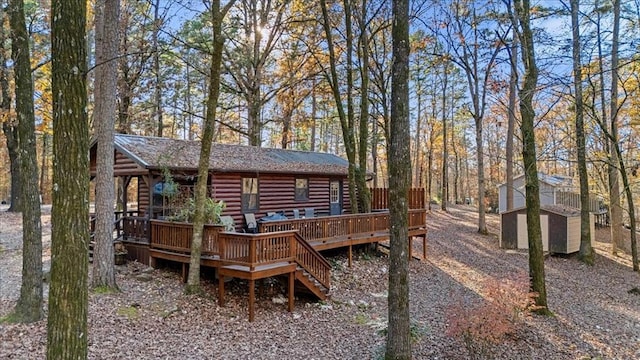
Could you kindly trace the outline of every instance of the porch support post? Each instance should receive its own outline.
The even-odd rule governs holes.
[[[288,299],[288,312],[292,312],[294,308],[294,283],[295,277],[294,272],[290,272],[289,274]]]
[[[254,313],[255,293],[255,280],[249,278],[249,321],[253,323],[254,317]]]
[[[348,266],[351,267],[352,265],[352,247],[351,243],[348,247]]]
[[[132,176],[122,176],[124,177],[119,177],[120,181],[118,181],[120,188],[119,187],[120,196],[118,200],[120,201],[121,208],[123,211],[123,216],[127,216],[128,207],[127,209],[128,197],[128,187],[132,178]]]

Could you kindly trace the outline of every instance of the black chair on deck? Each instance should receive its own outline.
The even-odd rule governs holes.
[[[253,213],[246,213],[244,214],[245,222],[245,229],[244,227],[245,232],[250,233],[258,233],[257,220],[256,222],[255,214]]]

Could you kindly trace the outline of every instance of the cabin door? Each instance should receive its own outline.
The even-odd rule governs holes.
[[[330,180],[330,215],[338,215],[342,214],[343,203],[342,188],[342,181],[338,180]]]

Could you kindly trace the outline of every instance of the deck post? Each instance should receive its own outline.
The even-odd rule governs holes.
[[[183,283],[187,283],[188,271],[188,266],[190,266],[186,263],[182,263],[182,272],[181,270],[182,279]]]
[[[427,243],[426,238],[426,231],[425,229],[425,233],[423,237],[423,260],[425,261],[427,260],[427,256],[426,243]]]
[[[290,272],[289,274],[288,299],[288,312],[292,312],[294,308],[294,288],[295,272]]]
[[[348,247],[348,266],[351,267],[352,265],[352,247],[351,243]]]
[[[255,293],[255,280],[249,278],[249,321],[253,323],[254,317],[254,313]]]
[[[224,305],[224,276],[219,273],[221,272],[218,272],[218,294],[219,300],[218,302],[220,307],[223,307]]]

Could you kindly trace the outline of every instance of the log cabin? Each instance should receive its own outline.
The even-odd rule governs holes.
[[[215,268],[219,279],[219,302],[224,303],[224,276],[249,280],[249,319],[253,321],[253,281],[268,277],[288,276],[289,310],[293,307],[294,283],[321,299],[326,298],[330,288],[330,266],[319,251],[344,247],[348,249],[349,266],[352,261],[352,246],[389,240],[389,212],[385,209],[387,193],[383,191],[374,192],[373,214],[352,214],[348,193],[348,161],[332,154],[213,143],[211,151],[207,184],[209,198],[226,203],[223,215],[232,218],[235,225],[231,229],[207,224],[204,230],[201,265]],[[174,204],[192,196],[196,177],[201,142],[174,139],[117,134],[114,139],[114,175],[118,180],[118,209],[114,226],[118,237],[127,249],[128,258],[153,266],[159,259],[182,263],[183,281],[186,277],[190,257],[192,228],[190,224],[164,221],[176,210]],[[426,214],[423,189],[413,189],[409,195],[409,237],[423,239],[423,258],[426,258]],[[243,233],[246,213],[258,219],[267,219],[272,212],[282,217],[257,222],[257,233]],[[96,142],[90,148],[90,173],[92,180],[96,174]],[[136,199],[127,199],[133,184]],[[138,204],[135,210],[127,208],[130,202]]]
[[[237,225],[244,223],[243,214],[252,212],[257,219],[273,212],[283,212],[289,217],[293,217],[295,209],[313,208],[318,215],[337,215],[350,212],[348,192],[348,162],[334,154],[213,143],[211,150],[208,184],[209,197],[224,201],[226,208],[224,214],[232,217]],[[156,137],[116,134],[114,142],[114,176],[118,178],[118,208],[128,212],[127,205],[132,199],[127,199],[128,189],[133,180],[137,180],[137,212],[153,220],[164,216],[172,210],[163,195],[165,176],[167,171],[180,188],[175,191],[187,192],[195,186],[200,148],[200,142]],[[96,171],[96,144],[93,143],[90,152],[90,174],[93,179]]]

